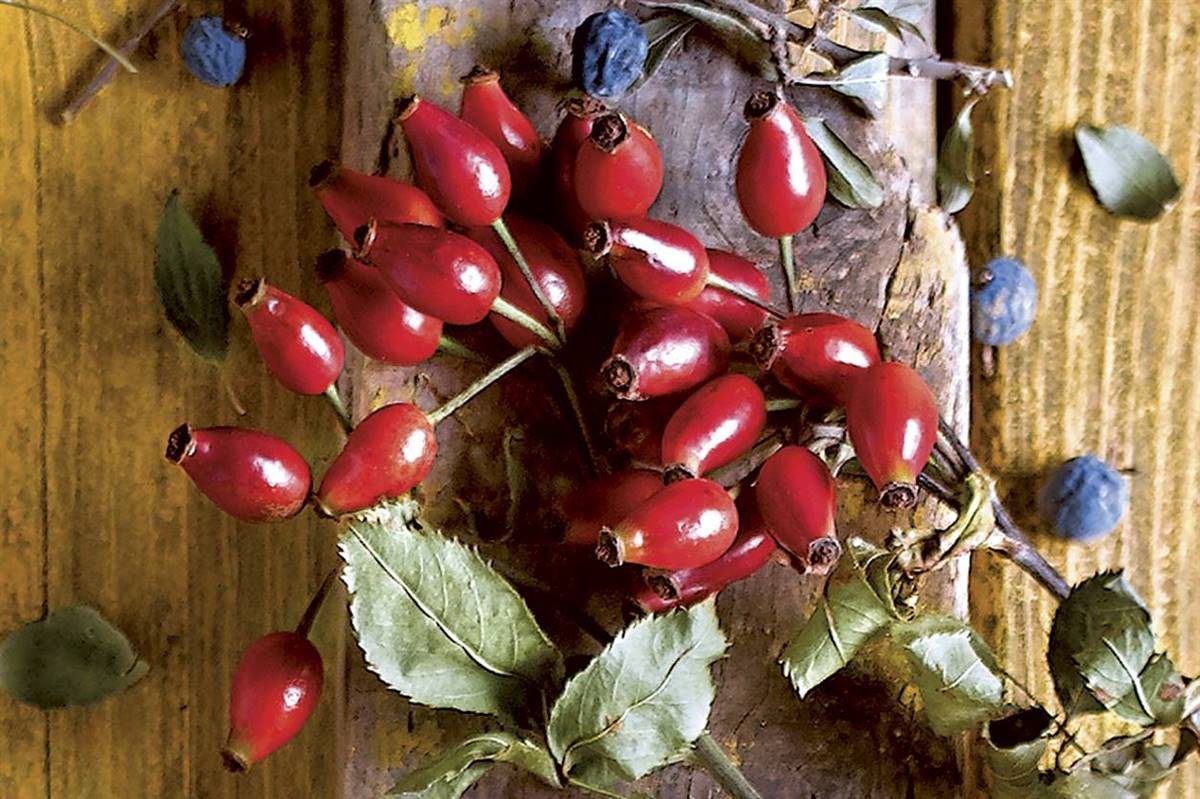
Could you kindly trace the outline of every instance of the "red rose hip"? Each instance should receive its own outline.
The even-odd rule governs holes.
[[[310,470],[303,457],[285,441],[270,434],[234,427],[193,428],[184,423],[169,435],[166,458],[180,466],[203,493],[227,514],[243,521],[256,523],[280,521],[295,515],[305,506],[311,484]]]
[[[234,299],[246,318],[258,350],[270,373],[285,387],[300,394],[311,395],[321,394],[332,386],[341,372],[344,362],[344,347],[332,324],[310,305],[260,279],[239,280]]]
[[[575,165],[580,148],[587,140],[593,126],[594,120],[605,112],[605,107],[601,102],[590,97],[568,99],[562,104],[566,113],[558,127],[550,147],[550,168],[554,206],[547,210],[570,241],[577,244],[585,227],[592,220],[579,204],[575,186]]]
[[[761,469],[754,485],[755,498],[765,524],[781,547],[787,550],[810,571],[823,572],[831,568],[841,551],[837,543],[835,523],[836,505],[836,487],[834,479],[823,461],[807,449],[797,446],[787,446],[768,459]]]
[[[727,291],[707,284],[697,297],[685,303],[686,307],[707,315],[723,327],[733,342],[739,342],[748,338],[761,328],[768,316],[765,310]],[[707,249],[711,277],[718,278],[759,299],[765,303],[770,300],[770,287],[768,278],[753,262],[734,254],[720,250]]]
[[[627,454],[634,460],[649,465],[661,465],[662,435],[667,423],[681,403],[681,394],[642,401],[617,401],[608,408],[605,419],[605,431],[610,440],[618,449]]]
[[[845,405],[853,378],[880,362],[880,353],[874,334],[868,329],[849,319],[831,313],[808,313],[796,315],[766,326],[755,336],[751,348],[760,366],[769,371],[783,384],[795,393],[822,403]]]
[[[347,241],[352,241],[356,229],[374,219],[389,223],[412,223],[440,227],[446,226],[444,218],[427,194],[417,187],[391,178],[360,173],[330,159],[314,168],[310,176],[310,184],[324,209]]]
[[[614,220],[638,218],[645,215],[660,192],[663,182],[663,165],[660,150],[648,131],[619,113],[610,113],[594,120],[587,142],[580,146],[575,163],[574,182],[579,205],[588,216],[597,220]]]
[[[728,364],[730,349],[728,337],[719,325],[704,315],[678,306],[663,306],[637,309],[624,320],[614,343],[611,357],[602,365],[601,374],[606,387],[620,399],[638,400],[684,391],[700,384],[723,371]]]
[[[854,379],[846,405],[847,429],[859,462],[880,491],[880,502],[888,508],[907,508],[916,503],[916,479],[926,465],[935,444],[938,426],[938,412],[934,396],[920,375],[904,364],[891,362],[875,365]]]
[[[595,256],[606,256],[609,264],[620,280],[632,291],[644,299],[663,304],[682,304],[694,299],[703,291],[709,275],[709,259],[706,251],[697,239],[681,227],[664,222],[643,218],[620,221],[594,223],[585,230],[583,238],[586,247]]]
[[[597,554],[599,559],[612,566],[629,562],[657,568],[674,570],[697,567],[717,559],[732,543],[738,530],[738,515],[734,502],[725,489],[715,482],[701,478],[675,482],[641,503],[613,528],[606,528],[601,531]]]
[[[615,526],[642,502],[663,489],[662,478],[657,472],[639,469],[627,469],[600,478],[576,490],[564,502],[563,513],[567,521],[563,542],[574,545],[596,546],[602,528]]]
[[[498,72],[477,65],[462,79],[463,87],[459,116],[480,131],[499,148],[509,168],[514,193],[521,194],[530,189],[537,178],[544,146],[532,122],[512,101],[502,89]]]
[[[689,397],[673,414],[662,435],[662,462],[665,467],[664,476],[668,481],[698,476],[733,461],[751,449],[765,425],[767,412],[763,392],[753,380],[741,374],[728,374],[708,382]]]

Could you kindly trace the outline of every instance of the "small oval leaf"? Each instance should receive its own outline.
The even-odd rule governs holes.
[[[850,149],[848,145],[819,118],[805,118],[804,123],[806,130],[820,151],[827,167],[827,190],[835,199],[850,208],[877,208],[882,204],[885,191],[868,164]]]
[[[972,198],[975,186],[974,167],[973,132],[971,113],[980,98],[975,97],[965,103],[943,140],[939,153],[936,176],[940,206],[948,213],[955,214],[962,210]]]
[[[772,56],[769,42],[755,22],[726,9],[714,6],[700,0],[637,0],[641,5],[651,8],[672,10],[692,17],[719,38],[729,52],[737,57],[766,80],[777,80],[778,74]]]
[[[641,76],[629,91],[635,90],[650,79],[681,44],[693,27],[697,24],[696,20],[684,14],[675,12],[666,12],[643,22],[641,26],[647,37],[649,45],[648,52]]]
[[[886,98],[890,60],[890,56],[881,53],[862,57],[847,64],[841,68],[836,79],[826,85],[840,93],[853,99],[870,114],[875,115],[882,111]]]
[[[1116,216],[1147,220],[1155,219],[1171,207],[1180,194],[1181,187],[1169,162],[1150,142],[1136,132],[1120,126],[1100,127],[1079,124],[1075,134],[1089,182],[1102,206]]]
[[[172,193],[167,200],[157,229],[155,267],[155,286],[165,316],[198,355],[218,362],[225,357],[228,347],[229,312],[223,271],[213,250],[205,241],[195,222],[180,202],[177,194]]]

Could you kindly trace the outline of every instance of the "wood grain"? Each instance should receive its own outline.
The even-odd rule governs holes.
[[[1132,473],[1132,506],[1117,532],[1090,546],[1068,546],[1039,534],[1036,542],[1073,582],[1103,568],[1126,567],[1128,578],[1152,609],[1160,642],[1186,675],[1200,670],[1200,628],[1194,622],[1193,598],[1200,573],[1200,537],[1196,529],[1200,464],[1200,347],[1196,297],[1200,282],[1200,142],[1194,133],[1200,108],[1200,3],[1155,0],[1137,2],[1000,0],[986,4],[956,1],[955,56],[1012,68],[1016,87],[986,100],[975,111],[980,179],[975,199],[962,217],[973,265],[999,254],[1023,257],[1039,282],[1039,317],[1029,335],[1000,353],[994,378],[975,378],[972,444],[997,475],[1006,501],[1029,530],[1043,531],[1033,511],[1036,492],[1047,472],[1066,458],[1091,452]],[[1090,194],[1074,154],[1072,131],[1077,123],[1122,124],[1138,130],[1169,156],[1184,187],[1180,203],[1159,221],[1144,225],[1106,215]],[[1048,701],[1053,695],[1043,657],[1054,601],[1009,566],[979,558],[972,583],[972,608],[1011,670]],[[1183,797],[1200,793],[1200,769],[1193,758],[1163,795]]]

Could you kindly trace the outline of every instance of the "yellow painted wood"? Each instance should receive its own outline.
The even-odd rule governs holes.
[[[1195,133],[1200,106],[1200,4],[1192,0],[997,0],[987,3],[956,1],[955,56],[1012,68],[1016,88],[990,97],[977,108],[979,183],[974,201],[962,217],[973,264],[1008,253],[1025,259],[1040,285],[1039,318],[1028,336],[1000,353],[994,378],[975,377],[972,444],[1000,479],[1001,489],[1022,524],[1040,533],[1036,541],[1073,582],[1103,568],[1127,567],[1129,580],[1152,608],[1161,642],[1186,675],[1200,672],[1200,627],[1194,623],[1196,586],[1200,583],[1200,531],[1196,530],[1200,464],[1200,328],[1195,297],[1200,284],[1200,142]],[[1126,125],[1140,131],[1169,156],[1185,188],[1180,203],[1161,220],[1151,224],[1117,220],[1098,207],[1073,161],[1072,129],[1079,122]],[[1132,508],[1115,534],[1092,546],[1069,546],[1048,540],[1034,513],[1035,494],[1046,472],[1065,459],[1090,451],[1132,471]],[[1045,637],[1055,603],[1015,569],[981,556],[976,561],[971,605],[1011,670],[1044,698],[1053,696],[1044,661]],[[1194,757],[1164,795],[1183,797],[1200,793],[1200,771]]]
[[[94,47],[58,25],[1,7],[0,146],[6,173],[0,184],[0,290],[0,398],[6,410],[0,429],[0,625],[6,630],[49,609],[91,603],[126,632],[152,669],[134,689],[101,705],[41,714],[0,695],[4,757],[0,759],[0,794],[6,797],[335,796],[337,779],[335,722],[342,612],[335,600],[314,635],[326,657],[328,697],[298,740],[244,777],[227,775],[217,754],[226,733],[229,682],[240,650],[266,631],[294,626],[312,591],[336,560],[332,528],[307,517],[270,528],[236,524],[221,516],[162,455],[166,434],[184,419],[201,426],[237,422],[214,368],[193,356],[162,318],[153,289],[153,236],[163,200],[176,187],[229,268],[244,276],[259,274],[323,307],[310,264],[334,236],[304,187],[310,166],[335,152],[340,131],[340,13],[335,4],[250,2],[243,10],[255,35],[248,78],[231,91],[207,88],[187,74],[177,53],[186,14],[165,20],[138,59],[141,75],[122,75],[65,129],[48,121],[78,74],[96,63]],[[294,397],[267,378],[238,317],[227,372],[250,412],[240,423],[282,434],[309,456],[318,475],[337,445],[335,423],[320,399]],[[97,1],[55,5],[92,29],[119,40],[153,4],[141,0]]]

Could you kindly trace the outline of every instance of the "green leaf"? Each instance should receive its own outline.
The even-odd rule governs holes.
[[[939,153],[936,176],[940,205],[949,214],[959,213],[969,202],[975,189],[973,132],[971,114],[980,98],[974,97],[965,103],[958,114],[954,123],[945,135]]]
[[[926,0],[867,0],[861,4],[860,9],[876,9],[896,19],[915,25],[921,22],[930,9],[930,3]]]
[[[719,38],[728,50],[763,78],[769,80],[776,80],[778,76],[768,40],[753,22],[731,11],[710,5],[702,0],[638,0],[639,4],[651,8],[672,10],[692,17]]]
[[[346,566],[342,575],[351,593],[351,619],[369,668],[389,686],[420,704],[496,715],[521,721],[541,717],[543,690],[558,683],[562,669],[561,655],[540,628],[517,592],[472,548],[421,527],[416,501],[406,500],[377,507],[353,519],[338,544]]]
[[[846,665],[868,643],[899,618],[886,582],[892,558],[886,552],[856,537],[848,538],[846,552],[828,578],[818,605],[798,633],[792,638],[780,659],[785,674],[801,698]]]
[[[155,286],[165,316],[198,355],[218,362],[225,357],[228,347],[229,314],[224,276],[214,251],[204,240],[198,227],[180,202],[177,194],[173,193],[167,199],[157,230],[155,268]]]
[[[1156,790],[1174,772],[1176,749],[1166,745],[1151,745],[1142,740],[1127,738],[1116,738],[1108,740],[1095,755],[1082,762],[1054,784],[1055,796],[1065,799],[1150,799]]]
[[[1155,219],[1172,206],[1179,195],[1181,187],[1168,161],[1150,142],[1134,131],[1117,126],[1103,128],[1089,125],[1079,125],[1074,133],[1085,167],[1088,180],[1102,206],[1116,216],[1147,220]]]
[[[807,131],[820,151],[827,167],[827,189],[832,196],[844,205],[851,208],[877,208],[883,203],[884,189],[869,166],[845,144],[843,140],[827,126],[823,119],[806,117],[803,121]]]
[[[408,799],[456,799],[495,763],[504,762],[525,769],[553,787],[561,787],[555,764],[550,754],[544,747],[506,732],[491,732],[469,738],[426,765],[406,773],[386,796]]]
[[[855,60],[842,67],[835,80],[827,84],[832,89],[855,100],[871,114],[876,114],[883,109],[886,97],[890,58],[887,54],[873,54]]]
[[[650,616],[632,624],[570,681],[552,709],[548,731],[548,744],[570,784],[610,790],[621,781],[633,781],[656,769],[685,758],[690,744],[704,731],[715,692],[709,666],[724,654],[727,644],[716,615],[714,602],[709,600],[685,611]]]
[[[1050,795],[1039,771],[1039,764],[1046,748],[1045,733],[1053,717],[1040,707],[1016,709],[1006,716],[989,721],[984,727],[983,736],[988,745],[986,755],[992,775],[992,798],[997,799],[1033,799]]]
[[[1157,725],[1169,726],[1177,724],[1183,719],[1185,685],[1182,677],[1169,658],[1162,654],[1154,654],[1134,681],[1130,681],[1123,671],[1105,679],[1099,672],[1085,671],[1085,678],[1094,691],[1096,685],[1105,682],[1126,687],[1133,684],[1136,689],[1130,691],[1109,709],[1123,718],[1144,726]],[[1101,662],[1094,663],[1093,668],[1102,669],[1105,664]]]
[[[891,631],[892,637],[903,649],[912,670],[912,680],[920,691],[932,729],[938,734],[949,735],[970,729],[995,715],[1002,706],[1004,690],[997,663],[985,642],[968,626],[960,620],[943,616],[922,616],[911,622],[896,624]]]
[[[682,43],[688,34],[696,24],[696,20],[683,13],[675,12],[667,12],[642,22],[641,27],[647,37],[649,45],[648,52],[641,76],[630,89],[634,90],[650,79]]]
[[[103,700],[126,689],[142,678],[148,671],[148,664],[137,656],[125,635],[90,607],[72,607],[52,613],[43,620],[29,623],[10,633],[0,644],[0,686],[16,700],[44,709],[89,704]]]

